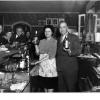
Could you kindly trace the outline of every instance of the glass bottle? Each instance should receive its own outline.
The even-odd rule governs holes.
[[[36,29],[35,34],[33,40],[33,42],[36,46],[38,43],[38,34]]]
[[[69,47],[69,42],[67,37],[65,37],[64,42],[64,50],[67,50]]]

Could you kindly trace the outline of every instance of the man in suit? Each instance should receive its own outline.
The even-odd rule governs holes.
[[[13,43],[12,47],[13,47],[17,44],[18,45],[22,45],[20,44],[26,43],[26,37],[22,28],[23,27],[17,27],[16,29],[16,33],[14,33],[12,37],[13,37]]]
[[[19,26],[16,30],[15,41],[21,43],[25,43],[26,41],[26,37],[22,28],[20,27]]]
[[[64,22],[60,22],[59,27],[59,29],[61,36],[58,40],[57,53],[56,62],[57,62],[58,78],[58,88],[59,92],[75,92],[76,90],[76,86],[78,75],[77,77],[78,73],[78,65],[76,56],[77,56],[81,53],[81,49],[79,40],[77,36],[72,34],[68,32],[68,28],[67,23],[63,21]],[[65,37],[67,38],[68,42],[68,47],[66,50],[64,46]]]

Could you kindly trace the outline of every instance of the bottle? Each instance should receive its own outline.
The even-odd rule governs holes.
[[[22,59],[20,62],[20,68],[23,69],[25,68],[25,59]]]
[[[67,37],[65,37],[64,42],[64,48],[65,50],[69,48],[69,42]]]
[[[33,41],[33,42],[36,46],[38,43],[38,34],[36,29]]]
[[[24,54],[19,47],[19,54],[21,58],[21,59],[19,63],[19,68],[24,69],[25,67],[25,59]]]

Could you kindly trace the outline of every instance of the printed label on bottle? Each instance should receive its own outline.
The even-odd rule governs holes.
[[[69,46],[69,44],[67,40],[65,42],[65,48],[66,50]]]

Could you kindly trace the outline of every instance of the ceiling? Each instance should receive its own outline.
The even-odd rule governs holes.
[[[81,12],[86,10],[86,5],[87,5],[89,1],[85,0],[86,1],[83,1],[79,0],[81,1],[76,0],[68,1],[62,1],[64,0],[60,1],[62,0],[55,1],[51,0],[52,1],[46,1],[46,0],[44,1],[40,0],[42,1],[36,0],[38,1],[32,0],[34,1],[27,1],[29,0],[25,1],[21,1],[17,0],[19,1],[0,1],[0,10],[1,14],[3,11],[3,13],[10,12],[42,12],[40,13],[45,12],[76,12],[74,13],[79,12]]]

